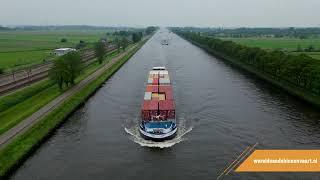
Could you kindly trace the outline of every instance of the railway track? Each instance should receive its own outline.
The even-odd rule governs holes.
[[[52,61],[41,64],[33,66],[25,69],[16,71],[12,73],[8,73],[0,76],[0,96],[1,96],[8,93],[12,91],[29,85],[45,78],[48,76],[48,73],[53,64],[53,62]],[[81,55],[82,60],[86,65],[92,62],[92,61],[95,57],[95,53],[94,50],[90,49],[83,52]],[[117,48],[113,45],[109,46],[108,45],[107,52],[109,52],[114,50]]]

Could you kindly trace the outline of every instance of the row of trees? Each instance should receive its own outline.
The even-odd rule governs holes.
[[[213,36],[236,37],[240,38],[247,37],[254,37],[267,36],[280,37],[278,38],[285,37],[290,37],[304,39],[311,37],[320,36],[320,28],[297,28],[293,27],[283,28],[205,28],[189,27],[185,27],[183,28],[179,28],[185,31],[201,32],[201,33],[209,36]]]
[[[83,65],[80,54],[77,52],[72,52],[60,57],[54,61],[54,64],[49,73],[49,77],[58,84],[59,88],[62,90],[64,84],[67,88],[75,83],[75,79],[80,73],[83,67]],[[141,41],[143,35],[143,31],[119,31],[114,33],[116,37],[113,42],[116,46],[119,53],[120,49],[125,50],[130,43],[127,36],[132,36],[132,41],[135,43]],[[107,43],[100,41],[94,44],[94,50],[100,64],[102,63],[104,59],[107,52],[106,47]],[[146,34],[151,34],[158,28],[154,27],[148,27],[146,30]],[[80,41],[78,45],[77,45],[79,49],[85,46],[85,41]],[[63,42],[68,42],[64,37]]]
[[[260,72],[268,75],[277,81],[286,82],[301,88],[314,94],[320,95],[320,61],[312,58],[304,54],[298,55],[290,55],[280,51],[268,51],[258,48],[253,48],[238,44],[231,41],[226,41],[202,35],[198,33],[186,31],[182,31],[178,29],[175,29],[174,32],[186,38],[207,48],[212,51],[249,65]]]
[[[83,67],[81,57],[79,53],[77,52],[71,52],[67,54],[63,56],[62,56],[55,60],[53,66],[49,72],[49,75],[50,79],[51,79],[57,83],[60,89],[63,89],[63,85],[67,86],[68,87],[75,84],[75,79],[80,73]]]

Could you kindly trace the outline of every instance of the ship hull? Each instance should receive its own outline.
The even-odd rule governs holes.
[[[171,140],[172,139],[176,136],[177,132],[177,127],[171,131],[167,133],[163,134],[155,134],[149,133],[145,131],[140,127],[139,126],[139,130],[141,137],[145,139],[146,140],[150,140],[154,141],[159,142],[167,140]]]

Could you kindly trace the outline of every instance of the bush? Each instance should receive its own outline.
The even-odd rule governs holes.
[[[66,38],[62,38],[61,41],[62,43],[66,43],[67,41],[67,39]]]

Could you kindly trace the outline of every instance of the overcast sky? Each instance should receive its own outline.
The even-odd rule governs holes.
[[[262,27],[315,26],[320,26],[320,0],[0,0],[0,24],[5,25],[76,25],[84,24],[89,25],[118,26],[143,26],[147,25],[170,26],[199,26],[232,27],[247,26],[252,27],[257,26]]]

